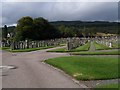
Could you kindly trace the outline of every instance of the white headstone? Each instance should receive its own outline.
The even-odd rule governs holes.
[[[109,45],[110,49],[112,47],[112,43],[110,41]]]

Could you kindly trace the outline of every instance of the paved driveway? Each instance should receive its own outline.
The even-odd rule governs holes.
[[[46,59],[51,58],[63,56],[68,56],[68,54],[64,53],[54,53],[46,52],[46,50],[38,50],[40,51],[36,51],[24,53],[12,53],[3,51],[3,59],[2,61],[3,65],[13,65],[17,67],[16,69],[12,69],[4,71],[3,70],[2,83],[2,87],[5,88],[83,88],[83,86],[81,85],[79,85],[72,81],[73,80],[62,73],[52,68],[47,65],[42,63],[41,61]]]

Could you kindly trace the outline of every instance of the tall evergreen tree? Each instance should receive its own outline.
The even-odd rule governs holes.
[[[8,30],[7,25],[4,25],[4,27],[2,31],[2,37],[3,39],[7,39]]]

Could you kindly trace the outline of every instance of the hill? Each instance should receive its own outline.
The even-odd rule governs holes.
[[[83,29],[89,32],[89,31],[92,32],[90,30],[94,28],[96,33],[100,33],[115,34],[119,34],[120,23],[116,22],[101,21],[53,21],[55,22],[50,22],[50,24],[51,24],[57,28],[58,30],[60,26],[64,25],[65,27],[74,28],[74,30],[81,32],[82,32]],[[9,28],[8,26],[8,31],[9,33],[14,31],[15,27],[16,26],[10,26]],[[0,35],[1,37],[1,32],[2,34],[1,30],[5,30],[2,28],[0,28]]]
[[[116,34],[120,33],[118,32],[118,28],[120,28],[120,23],[116,22],[101,21],[57,21],[53,22],[49,22],[56,27],[58,27],[62,25],[65,25],[67,27],[75,27],[77,29],[92,28],[95,28],[96,30],[96,32],[107,33]],[[86,29],[88,30],[90,29]]]

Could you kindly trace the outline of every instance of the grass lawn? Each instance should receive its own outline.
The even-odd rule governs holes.
[[[65,48],[60,48],[58,49],[49,50],[46,52],[70,52]]]
[[[113,48],[110,48],[104,45],[96,43],[97,42],[93,42],[94,46],[95,46],[96,50],[102,50],[111,49]]]
[[[101,57],[86,57],[74,56],[71,56],[67,57],[62,57],[56,58],[45,60],[45,62],[58,68],[62,70],[71,76],[78,80],[94,80],[111,79],[118,78],[118,58],[116,57],[117,58]]]
[[[23,49],[14,50],[10,50],[10,48],[9,47],[5,47],[1,49],[4,50],[11,52],[27,52],[39,50],[51,48],[55,47],[53,46],[49,46],[47,47],[43,47],[35,48]]]
[[[99,85],[93,90],[104,90],[102,89],[107,90],[105,89],[112,90],[120,90],[120,85],[117,83],[114,83],[110,84],[100,85],[99,87]]]
[[[97,88],[118,88],[118,85],[120,87],[117,82],[116,84],[112,83],[112,84],[108,84],[97,86]]]
[[[100,51],[95,52],[97,51],[93,52],[74,52],[70,54],[75,55],[120,55],[120,52],[117,50],[113,51],[108,51],[104,52]]]
[[[49,52],[75,52],[84,51],[88,51],[90,47],[90,42],[89,42],[84,45],[70,51],[66,50],[66,48],[61,48],[52,50],[46,51]]]
[[[0,50],[5,50],[11,52],[27,52],[39,50],[51,48],[58,47],[56,46],[45,46],[47,47],[42,47],[34,48],[22,49],[15,50],[11,50],[10,47],[4,47],[0,48]],[[58,46],[65,46],[65,44],[61,44]]]
[[[0,50],[5,50],[10,49],[10,47],[0,47]]]
[[[113,48],[120,48],[120,44],[118,43],[112,43]]]
[[[73,51],[77,52],[78,51],[88,51],[90,47],[90,42],[86,43],[86,44],[75,49]]]

